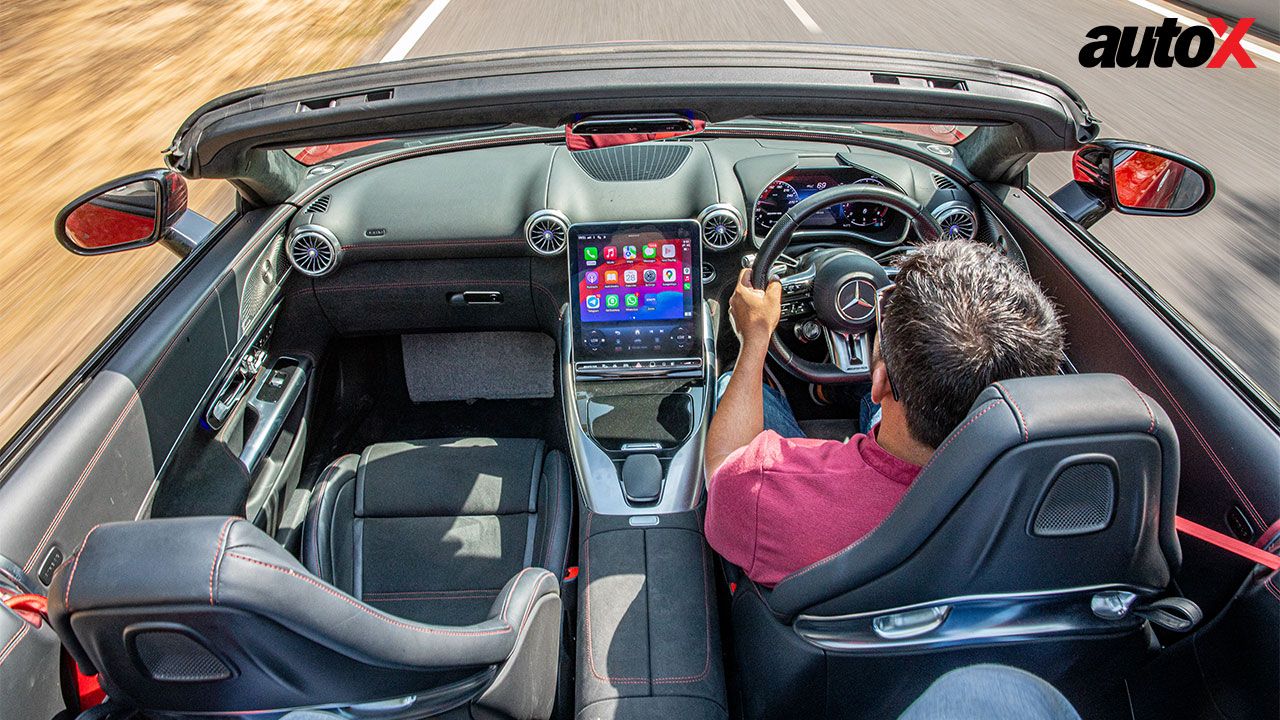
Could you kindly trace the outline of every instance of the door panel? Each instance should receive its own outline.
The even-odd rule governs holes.
[[[229,367],[229,356],[241,340],[243,297],[253,293],[255,313],[278,291],[278,273],[272,273],[266,289],[259,265],[265,249],[282,241],[277,232],[291,207],[272,212],[258,211],[245,215],[193,255],[190,264],[149,314],[137,320],[114,350],[86,372],[81,387],[66,398],[43,430],[34,436],[0,475],[0,554],[10,558],[45,587],[57,566],[66,564],[91,528],[98,523],[134,519],[147,514],[158,476],[170,472],[181,438],[191,438],[208,398]],[[14,718],[49,718],[43,709],[63,702],[58,680],[59,645],[47,625],[39,631],[28,629],[19,640],[9,621],[17,617],[5,610],[0,617],[0,641],[14,644],[0,660],[0,707],[32,710]]]
[[[1164,406],[1176,427],[1181,451],[1179,514],[1226,534],[1253,542],[1280,513],[1280,484],[1276,480],[1276,468],[1280,466],[1280,442],[1275,425],[1197,351],[1120,276],[1074,234],[1065,221],[1054,216],[1029,193],[1011,188],[985,187],[987,195],[1003,205],[1002,219],[1017,231],[1031,271],[1063,310],[1068,330],[1068,356],[1079,372],[1112,372],[1121,374]],[[1210,617],[1226,603],[1252,565],[1195,539],[1182,542],[1184,564],[1177,581],[1184,594],[1199,603]]]

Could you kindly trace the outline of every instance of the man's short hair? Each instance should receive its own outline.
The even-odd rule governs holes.
[[[1056,374],[1064,357],[1064,333],[1055,308],[1036,282],[1021,268],[989,246],[971,241],[943,241],[927,244],[900,259],[895,291],[886,296],[882,311],[883,336],[879,344],[895,394],[903,406],[909,431],[918,440],[936,449],[961,421],[982,390],[992,382],[1021,377]]]

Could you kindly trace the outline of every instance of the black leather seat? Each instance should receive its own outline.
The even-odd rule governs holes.
[[[892,514],[870,534],[836,554],[791,574],[771,589],[741,581],[733,599],[735,651],[746,718],[893,717],[932,680],[956,666],[995,661],[1030,669],[1064,690],[1083,711],[1105,694],[1154,647],[1153,632],[1136,607],[1165,591],[1181,561],[1174,523],[1179,467],[1178,443],[1172,425],[1159,406],[1118,375],[1075,375],[1014,380],[987,387],[955,432],[942,444]]]
[[[317,487],[304,548],[308,569],[250,522],[234,518],[191,518],[120,523],[96,527],[50,588],[50,622],[85,671],[98,671],[111,698],[140,709],[182,716],[209,713],[244,714],[317,706],[343,708],[369,703],[356,712],[360,717],[426,717],[470,706],[469,716],[488,718],[548,718],[555,700],[563,618],[559,589],[565,559],[572,506],[567,466],[559,452],[547,453],[541,441],[472,438],[381,444],[333,463]]]
[[[530,439],[451,438],[375,444],[358,455],[343,456],[328,467],[316,488],[304,537],[303,562],[314,574],[362,601],[398,616],[422,622],[466,624],[482,620],[506,580],[526,567],[540,567],[564,578],[572,509],[569,469],[561,452],[547,451],[542,441]]]

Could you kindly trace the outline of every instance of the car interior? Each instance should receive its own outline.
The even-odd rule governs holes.
[[[370,135],[336,155],[310,153],[288,202],[240,207],[152,303],[130,334],[104,350],[94,377],[66,396],[76,411],[48,416],[6,466],[0,501],[11,530],[0,541],[5,576],[48,598],[49,634],[27,631],[0,655],[61,692],[22,695],[33,708],[54,708],[67,690],[98,684],[110,700],[98,717],[487,718],[894,718],[944,672],[984,662],[1027,669],[1061,690],[1085,718],[1181,717],[1180,708],[1214,706],[1220,717],[1244,717],[1276,693],[1274,647],[1276,575],[1174,531],[1181,515],[1263,548],[1279,504],[1270,421],[1152,305],[1061,209],[1080,197],[979,180],[956,145],[982,126],[878,125],[747,119],[642,142],[615,137],[681,129],[684,116],[656,113],[488,136]],[[1027,270],[1062,308],[1070,342],[1061,373],[987,387],[884,525],[839,553],[765,588],[719,558],[704,540],[704,444],[718,379],[738,354],[726,304],[744,268],[758,287],[780,278],[784,302],[766,381],[786,394],[808,436],[844,441],[857,432],[857,400],[868,388],[873,317],[849,301],[848,289],[892,282],[896,259],[937,238],[989,244]],[[61,645],[73,663],[38,663]],[[45,500],[42,478],[64,478]]]

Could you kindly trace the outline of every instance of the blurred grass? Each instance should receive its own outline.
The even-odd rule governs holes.
[[[0,195],[0,417],[0,444],[7,440],[176,262],[175,256],[159,247],[94,258],[80,258],[59,247],[51,231],[57,209],[86,190],[122,174],[162,166],[160,154],[183,119],[195,108],[222,93],[263,82],[357,63],[392,25],[408,0],[185,0],[107,0],[95,3],[66,0],[0,0],[0,156],[6,161],[6,188]],[[217,221],[230,210],[232,196],[226,183],[200,180],[192,184],[191,206]]]

